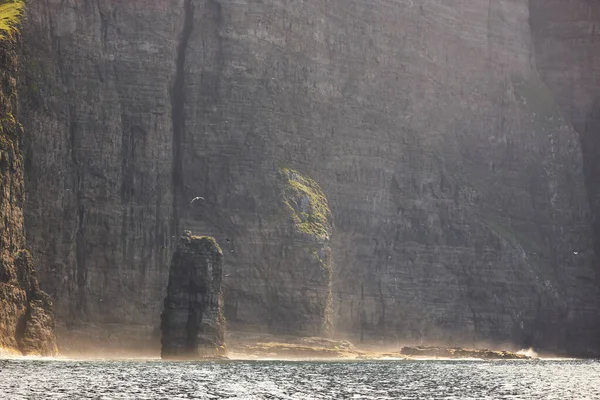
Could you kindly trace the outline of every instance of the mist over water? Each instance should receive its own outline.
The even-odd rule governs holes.
[[[304,399],[523,399],[587,399],[600,398],[600,361],[575,360],[491,361],[405,361],[320,362],[242,361],[173,363],[156,361],[94,361],[0,360],[0,399],[18,399]]]

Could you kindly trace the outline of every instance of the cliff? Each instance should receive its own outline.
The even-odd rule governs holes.
[[[168,257],[182,228],[204,233],[231,245],[223,270],[233,278],[224,286],[226,318],[238,329],[282,331],[281,316],[289,306],[306,319],[290,333],[304,334],[307,326],[340,336],[379,342],[508,343],[515,347],[535,346],[550,351],[586,354],[597,350],[596,336],[600,329],[599,290],[592,261],[591,209],[585,184],[581,142],[575,130],[560,114],[538,72],[536,42],[529,21],[535,19],[527,0],[432,2],[423,0],[375,1],[342,0],[295,2],[272,0],[251,3],[226,0],[30,1],[24,34],[26,59],[21,114],[27,133],[26,227],[44,288],[55,298],[61,333],[83,333],[96,342],[113,338],[155,339],[168,271]],[[331,213],[327,235],[303,236],[300,221],[278,211],[286,201],[281,165],[316,183]],[[189,203],[196,195],[207,199],[201,208]]]
[[[163,359],[200,359],[224,356],[226,351],[224,338],[225,322],[223,317],[221,284],[223,276],[223,253],[213,238],[192,236],[190,232],[181,237],[172,259],[169,275],[169,281],[161,318],[162,346],[161,355]]]
[[[597,25],[600,21],[600,4],[583,0],[549,1],[534,0],[530,2],[531,16],[531,28],[535,46],[535,59],[537,68],[548,85],[561,108],[562,113],[571,122],[578,133],[582,148],[584,177],[591,210],[595,253],[600,256],[600,156],[600,143],[598,109],[600,98],[600,73],[597,68],[598,62],[597,57],[600,51],[598,40]]]
[[[587,248],[595,270],[595,284],[600,286],[600,121],[600,74],[598,56],[600,52],[600,34],[597,30],[597,26],[600,22],[600,4],[582,0],[551,1],[531,0],[530,5],[532,34],[534,39],[536,66],[561,108],[561,112],[577,131],[582,151],[582,169],[590,211],[590,220],[592,231],[592,246]],[[600,335],[596,325],[591,322],[587,327],[587,335],[595,338],[596,348],[600,348]]]
[[[0,6],[0,351],[19,352],[23,354],[53,355],[57,352],[54,335],[54,320],[51,299],[40,289],[30,253],[26,250],[25,241],[23,213],[24,197],[24,170],[22,149],[20,142],[24,133],[21,125],[16,119],[18,105],[17,86],[19,63],[20,40],[19,27],[23,4],[17,1],[13,2],[1,1]]]

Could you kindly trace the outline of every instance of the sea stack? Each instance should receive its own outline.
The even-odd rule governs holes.
[[[225,323],[222,311],[222,298],[221,285],[223,270],[223,253],[214,238],[193,236],[190,232],[186,232],[180,239],[171,263],[167,293],[164,303],[164,309],[161,317],[162,343],[161,358],[166,359],[179,359],[188,360],[218,358],[224,357],[226,352],[224,340]]]

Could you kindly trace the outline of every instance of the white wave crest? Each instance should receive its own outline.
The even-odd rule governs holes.
[[[532,348],[531,347],[527,349],[522,349],[517,352],[517,354],[524,355],[533,358],[539,358],[539,356],[537,352]]]

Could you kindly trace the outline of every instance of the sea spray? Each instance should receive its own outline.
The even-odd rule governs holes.
[[[539,358],[539,356],[537,352],[532,348],[531,347],[527,349],[522,349],[517,352],[517,354],[525,355],[526,356],[532,358]]]

